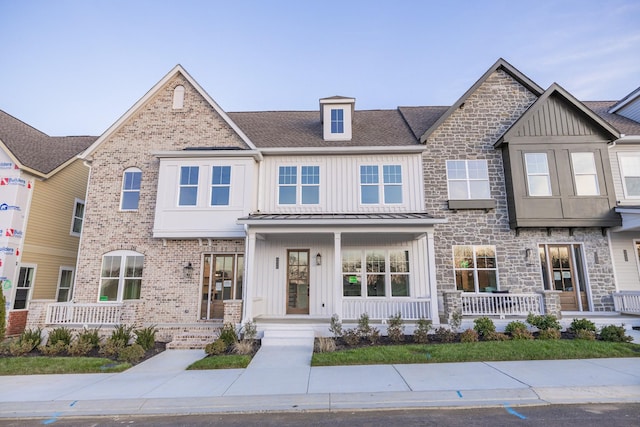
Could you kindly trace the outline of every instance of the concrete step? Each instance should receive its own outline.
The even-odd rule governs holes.
[[[214,332],[210,331],[205,333],[199,332],[177,334],[173,337],[172,341],[167,344],[167,349],[204,349],[206,345],[216,340],[219,335],[219,331]]]
[[[313,348],[315,336],[314,331],[310,329],[297,329],[293,330],[287,329],[268,329],[264,331],[261,343],[262,346],[310,346]]]

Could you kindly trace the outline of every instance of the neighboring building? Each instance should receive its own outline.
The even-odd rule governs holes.
[[[0,257],[0,276],[8,314],[7,334],[12,335],[20,333],[27,324],[40,325],[44,323],[44,309],[49,302],[69,302],[73,293],[73,280],[83,216],[85,195],[89,169],[75,156],[95,141],[96,137],[50,137],[0,110]]]

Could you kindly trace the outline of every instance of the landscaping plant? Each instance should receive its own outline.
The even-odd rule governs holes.
[[[511,321],[505,328],[505,333],[509,334],[513,340],[530,340],[534,338],[532,333],[528,329],[525,323],[518,321]]]
[[[429,319],[421,318],[417,321],[413,336],[415,342],[418,343],[424,344],[428,342],[428,334],[432,327],[432,321]]]
[[[112,332],[111,337],[112,341],[120,341],[123,347],[124,346],[128,345],[131,341],[133,337],[133,331],[134,327],[133,325],[129,326],[123,325],[117,325]]]
[[[453,332],[457,333],[459,330],[461,326],[462,320],[463,318],[461,310],[458,309],[453,311],[450,316],[449,323]]]
[[[47,345],[50,346],[56,345],[58,342],[62,342],[67,346],[71,344],[72,338],[72,334],[70,330],[64,327],[59,327],[50,331],[48,336]]]
[[[219,339],[223,340],[227,347],[231,346],[238,341],[237,333],[235,327],[232,323],[225,323],[222,328],[220,334]]]
[[[223,339],[219,338],[214,341],[215,342],[210,343],[205,346],[205,353],[210,356],[214,355],[218,355],[222,354],[226,352],[228,346],[227,345]]]
[[[333,314],[330,320],[330,325],[329,330],[333,335],[335,339],[342,337],[343,333],[342,323],[341,323],[339,318],[337,314]]]
[[[397,315],[389,317],[388,321],[387,334],[391,342],[396,344],[404,341],[404,323],[401,317],[401,313],[397,313]]]
[[[533,313],[529,313],[527,317],[526,322],[533,326],[537,328],[541,331],[547,329],[554,329],[560,331],[562,328],[556,316],[550,314],[542,315],[534,315]]]
[[[630,342],[634,339],[630,336],[626,335],[625,330],[623,326],[612,325],[608,325],[603,327],[600,332],[600,339],[604,341],[617,342]]]
[[[474,329],[478,334],[478,335],[484,339],[486,339],[490,334],[495,332],[496,330],[494,323],[489,317],[484,316],[474,319]]]
[[[144,348],[139,344],[136,343],[120,348],[117,354],[117,360],[122,362],[135,363],[139,362],[144,356],[145,352]]]
[[[6,330],[6,306],[5,308],[6,301],[4,296],[2,292],[0,292],[0,342],[4,341]]]
[[[152,325],[147,327],[135,330],[134,332],[136,336],[135,343],[139,345],[143,348],[145,352],[151,349],[155,346],[155,335],[157,331],[156,325]]]
[[[460,334],[460,342],[465,343],[471,342],[475,342],[479,341],[479,335],[477,331],[473,329],[469,328],[464,331]]]

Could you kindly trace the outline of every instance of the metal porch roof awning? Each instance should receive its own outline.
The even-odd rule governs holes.
[[[433,217],[432,215],[425,213],[351,213],[347,214],[254,214],[237,219],[237,223],[252,226],[281,226],[285,225],[300,226],[373,226],[377,225],[394,226],[431,226],[435,224],[446,222],[446,219]]]

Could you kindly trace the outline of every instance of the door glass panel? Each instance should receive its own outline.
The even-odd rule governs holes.
[[[212,294],[211,277],[211,260],[212,256],[208,254],[204,256],[203,264],[202,285],[201,312],[199,317],[202,319],[210,319],[210,303]]]
[[[292,314],[309,314],[309,250],[291,250],[288,254],[287,277],[288,275],[288,298],[287,313]]]

